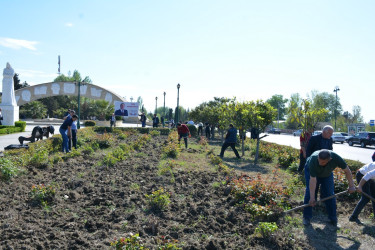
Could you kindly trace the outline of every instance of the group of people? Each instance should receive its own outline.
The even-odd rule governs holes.
[[[310,225],[312,217],[312,207],[316,205],[317,194],[320,187],[321,198],[332,196],[334,197],[325,201],[328,217],[332,225],[337,226],[338,222],[336,208],[336,199],[334,196],[334,183],[333,170],[337,167],[341,168],[344,172],[349,185],[348,192],[352,193],[356,191],[365,193],[375,198],[375,161],[364,166],[357,172],[356,177],[358,186],[355,186],[351,170],[343,158],[333,151],[333,142],[331,137],[334,131],[332,126],[327,125],[323,129],[321,134],[311,137],[312,129],[307,130],[306,132],[301,134],[300,139],[301,144],[299,173],[303,170],[306,182],[306,187],[304,200],[304,204],[310,205],[305,207],[303,213],[303,224],[306,226]],[[349,219],[351,221],[359,222],[358,216],[364,207],[370,200],[367,196],[362,194],[361,199]],[[375,214],[375,202],[372,200],[373,210]]]
[[[77,148],[77,124],[78,116],[76,115],[74,110],[69,109],[67,113],[66,113],[64,117],[64,121],[60,127],[59,131],[62,137],[63,142],[62,143],[62,152],[68,153],[71,151],[72,147]]]

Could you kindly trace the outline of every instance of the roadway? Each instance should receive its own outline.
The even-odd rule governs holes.
[[[337,153],[342,157],[346,159],[355,160],[359,161],[363,163],[367,163],[372,162],[372,156],[374,152],[375,147],[371,146],[367,146],[366,148],[362,148],[358,145],[350,146],[346,143],[343,144],[339,143],[333,143],[333,151]],[[263,140],[269,142],[277,143],[277,144],[290,146],[299,149],[300,147],[299,136],[294,136],[290,134],[268,134]],[[259,135],[262,136],[263,134]]]

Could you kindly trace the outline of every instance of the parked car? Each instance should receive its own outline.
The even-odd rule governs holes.
[[[347,133],[341,132],[341,135],[345,137],[345,141],[348,142],[348,139],[352,137],[352,135],[350,135]]]
[[[312,135],[313,136],[317,135],[322,134],[322,131],[314,131]]]
[[[364,148],[368,145],[375,145],[375,132],[359,132],[359,133],[355,135],[348,139],[348,142],[349,146],[352,146],[356,144],[360,144],[362,148]]]
[[[345,138],[342,134],[338,132],[334,132],[331,137],[333,142],[333,143],[338,142],[342,144],[345,142]]]
[[[267,133],[280,134],[281,133],[280,129],[274,128],[271,129],[267,131]]]
[[[300,129],[298,130],[297,130],[293,132],[293,136],[300,136],[303,131],[304,130]]]

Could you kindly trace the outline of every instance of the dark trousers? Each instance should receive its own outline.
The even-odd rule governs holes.
[[[210,130],[207,130],[206,128],[205,132],[207,139],[210,139]]]
[[[75,129],[71,129],[72,136],[71,140],[69,137],[69,150],[71,150],[72,146],[73,143],[73,146],[76,150],[77,148],[77,130]]]
[[[188,139],[188,133],[184,133],[179,135],[179,139],[178,140],[180,144],[181,137],[182,139],[183,137],[185,144],[185,148],[188,148],[188,142],[187,137]]]
[[[300,162],[298,170],[298,172],[302,172],[302,170],[303,170],[306,163],[306,158],[304,157],[302,152],[300,152]]]
[[[153,128],[159,127],[158,126],[158,124],[157,123],[153,123]]]
[[[316,177],[317,180],[315,194],[310,194],[309,184],[310,178],[310,173],[309,166],[307,163],[305,166],[305,172],[306,188],[304,200],[304,204],[308,204],[310,199],[310,195],[315,195],[315,201],[317,198],[317,192],[320,185],[320,198],[324,198],[329,196],[334,195],[334,178],[332,173],[327,177]],[[334,198],[324,201],[328,215],[329,219],[332,221],[337,222],[336,203],[336,196]],[[312,213],[313,207],[309,206],[304,208],[303,217],[307,219],[312,219]]]
[[[237,158],[240,158],[239,154],[235,147],[235,143],[231,143],[225,142],[224,143],[222,146],[221,150],[220,157],[223,157],[224,155],[224,151],[230,146],[234,152]]]
[[[362,196],[360,200],[356,206],[351,216],[351,217],[356,218],[358,218],[358,216],[367,203],[371,200],[370,199],[363,195]],[[375,197],[375,184],[374,180],[371,179],[365,183],[362,188],[363,192],[373,197]],[[358,185],[364,175],[362,174],[358,171],[356,175]],[[375,213],[375,202],[373,201],[372,200],[372,204],[374,215]]]
[[[198,134],[203,135],[203,127],[198,126],[198,133],[197,131],[198,135],[200,135]]]

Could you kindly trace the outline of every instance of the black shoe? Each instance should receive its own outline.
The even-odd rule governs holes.
[[[330,223],[331,225],[337,228],[341,228],[341,225],[337,222],[339,221],[333,220],[331,220]]]
[[[356,222],[358,224],[362,224],[360,220],[359,221],[358,217],[350,216],[349,219],[349,221],[354,222]]]
[[[307,226],[311,225],[310,219],[306,218],[303,218],[303,225]]]

